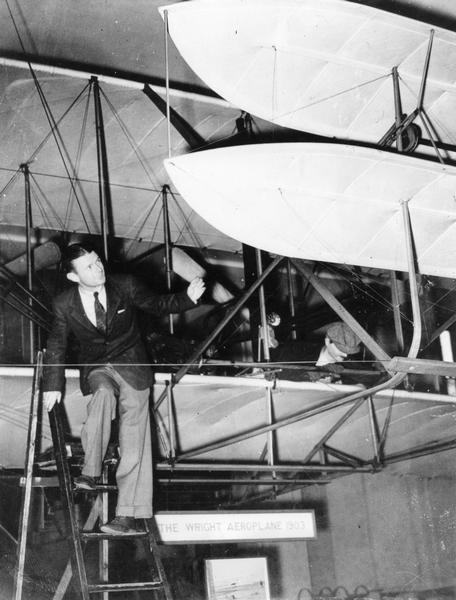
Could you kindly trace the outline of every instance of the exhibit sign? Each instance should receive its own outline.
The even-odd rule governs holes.
[[[185,512],[156,512],[155,519],[159,534],[159,538],[162,543],[216,543],[273,540],[304,540],[316,538],[316,528],[314,510],[303,510],[273,511],[221,511],[203,512],[199,511]]]

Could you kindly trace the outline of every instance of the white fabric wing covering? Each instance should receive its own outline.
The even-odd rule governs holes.
[[[221,96],[236,106],[255,115],[284,126],[347,140],[356,139],[377,142],[393,124],[395,119],[392,74],[392,67],[398,66],[403,112],[408,114],[416,108],[431,30],[434,36],[424,101],[424,107],[440,140],[455,144],[456,138],[456,34],[415,20],[344,0],[194,0],[160,8],[162,15],[167,11],[170,35],[182,56],[201,79]]]
[[[408,270],[402,204],[408,201],[420,273],[455,278],[456,274],[456,168],[391,152],[338,144],[288,143],[253,145],[210,150],[172,158],[165,161],[166,168],[174,184],[187,203],[204,219],[225,234],[243,243],[285,256],[385,269]]]

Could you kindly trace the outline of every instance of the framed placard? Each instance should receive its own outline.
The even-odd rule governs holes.
[[[315,539],[316,533],[314,510],[297,511],[293,510],[285,511],[224,511],[202,512],[198,511],[190,512],[157,512],[155,518],[161,542],[170,544],[187,543],[217,543],[274,540],[300,540]]]
[[[266,558],[262,557],[253,557],[255,558],[211,559],[205,560],[206,572],[206,578],[207,600],[270,600],[270,595],[267,564]]]

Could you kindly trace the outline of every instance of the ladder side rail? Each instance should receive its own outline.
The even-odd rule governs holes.
[[[62,414],[63,408],[61,403],[56,403],[49,413],[49,419],[52,436],[62,501],[67,527],[67,533],[70,537],[70,552],[72,560],[72,570],[74,575],[77,575],[80,587],[80,598],[83,600],[89,600],[88,583],[78,525],[75,514],[71,475],[67,459],[67,452],[64,434]]]
[[[157,571],[158,576],[162,586],[162,590],[166,600],[173,600],[173,596],[160,555],[157,541],[159,536],[158,529],[154,516],[150,519],[144,520],[146,529],[148,536],[148,542],[150,554],[145,553],[149,557],[153,558],[155,564],[154,565]]]
[[[25,478],[22,496],[21,509],[19,528],[19,537],[17,549],[17,566],[14,584],[14,592],[13,596],[14,600],[21,600],[22,595],[25,565],[25,559],[28,529],[30,517],[31,499],[33,479],[33,469],[34,465],[39,404],[40,388],[42,375],[43,359],[43,352],[39,351],[37,355],[32,388],[32,393],[30,409],[25,462],[24,472]]]
[[[70,557],[68,561],[64,572],[62,575],[56,590],[53,596],[52,600],[63,600],[64,597],[72,577],[72,558]],[[92,507],[83,527],[83,530],[89,529],[93,529],[98,519],[102,509],[101,505],[103,501],[97,498]]]

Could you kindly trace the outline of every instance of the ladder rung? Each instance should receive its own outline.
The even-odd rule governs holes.
[[[57,476],[53,476],[49,477],[39,476],[41,477],[32,477],[32,487],[38,487],[42,488],[53,487],[59,487],[59,484]],[[21,477],[19,483],[21,487],[24,487],[26,481],[26,477]]]
[[[76,493],[85,493],[92,494],[107,493],[115,491],[117,491],[117,486],[115,485],[103,484],[99,484],[93,489],[89,489],[81,488],[74,486],[72,490]]]
[[[143,590],[155,590],[159,589],[163,587],[163,581],[149,581],[147,582],[115,583],[111,584],[107,583],[95,584],[89,584],[88,589],[89,593],[112,592],[128,591]]]
[[[100,532],[85,531],[81,531],[80,534],[81,539],[88,540],[101,540],[105,539],[110,540],[117,540],[133,538],[144,537],[148,536],[148,533],[145,531],[139,531],[127,534],[116,534]]]

